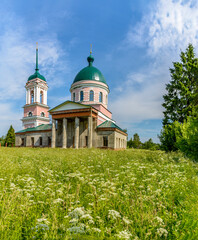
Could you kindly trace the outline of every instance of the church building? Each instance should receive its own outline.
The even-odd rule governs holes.
[[[82,69],[76,76],[70,88],[71,96],[71,100],[66,101],[49,110],[49,106],[47,104],[47,96],[48,86],[45,77],[39,73],[38,64],[38,46],[36,49],[36,66],[35,73],[29,77],[25,87],[26,91],[26,104],[23,106],[24,110],[24,114],[22,120],[23,126],[23,130],[16,132],[16,136],[15,145],[18,147],[22,146],[31,147],[45,147],[78,148],[93,148],[91,147],[99,148],[122,149],[126,149],[127,139],[127,135],[121,128],[117,126],[115,122],[112,118],[112,114],[108,109],[108,95],[110,91],[106,81],[102,73],[97,68],[93,66],[94,59],[91,52],[89,57],[87,58],[88,66]],[[51,115],[52,122],[50,125],[50,119],[49,114]]]

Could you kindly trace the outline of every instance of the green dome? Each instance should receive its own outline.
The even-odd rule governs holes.
[[[38,78],[43,80],[46,81],[45,77],[43,76],[36,70],[35,73],[28,78],[28,81],[33,79]]]
[[[96,68],[92,66],[92,64],[94,60],[94,59],[91,54],[87,59],[87,60],[89,64],[90,65],[86,67],[81,70],[76,76],[73,82],[74,83],[78,82],[79,81],[86,80],[90,80],[97,81],[107,84],[105,79],[102,73]]]

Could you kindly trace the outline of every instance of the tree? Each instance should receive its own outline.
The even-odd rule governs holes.
[[[198,117],[188,117],[187,120],[185,120],[183,124],[180,124],[180,134],[178,131],[176,134],[176,143],[178,148],[188,156],[193,158],[194,160],[198,160]]]
[[[176,142],[176,135],[179,135],[180,129],[179,125],[180,125],[178,121],[175,121],[175,122],[165,125],[161,131],[160,135],[158,136],[160,140],[161,144],[161,149],[166,151],[166,152],[170,151],[174,151],[178,150],[178,148]]]
[[[132,147],[135,148],[141,148],[141,144],[143,143],[141,143],[139,135],[136,133],[133,135],[133,142]]]
[[[12,128],[12,124],[9,129],[5,139],[5,143],[7,143],[7,146],[14,146],[15,142],[15,132],[13,126]]]
[[[1,138],[0,136],[0,140],[1,146],[4,146],[5,141],[5,137],[3,135]]]
[[[195,58],[194,47],[190,43],[185,52],[181,52],[180,57],[181,62],[173,62],[173,68],[170,67],[171,79],[170,83],[166,85],[167,94],[163,96],[165,102],[161,105],[165,108],[164,114],[163,125],[164,126],[171,123],[175,121],[182,123],[187,119],[187,116],[190,116],[192,112],[195,105],[197,105],[197,101],[198,79],[198,59]]]

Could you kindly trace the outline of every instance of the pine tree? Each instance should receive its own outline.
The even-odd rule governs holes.
[[[163,96],[165,102],[161,105],[165,108],[164,115],[163,124],[164,126],[175,121],[182,123],[186,120],[188,116],[190,116],[194,108],[197,103],[198,77],[198,59],[195,58],[194,47],[190,43],[185,52],[181,52],[180,56],[181,62],[173,62],[173,68],[170,68],[171,78],[170,83],[166,85],[167,94]]]
[[[9,129],[5,139],[5,143],[7,143],[7,146],[12,147],[10,146],[14,146],[15,142],[15,132],[13,126],[12,128],[12,124]]]

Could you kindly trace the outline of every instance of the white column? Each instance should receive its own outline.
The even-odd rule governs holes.
[[[63,128],[62,143],[62,148],[67,148],[67,119],[65,118],[63,118]]]
[[[43,90],[43,104],[47,105],[47,91],[45,90]]]
[[[92,148],[92,124],[93,126],[92,121],[92,116],[88,117],[88,148]]]
[[[77,116],[75,119],[75,133],[74,142],[74,146],[77,150],[79,147],[79,119]]]
[[[28,104],[28,90],[26,88],[26,104]]]
[[[36,102],[36,87],[34,87],[34,102]]]
[[[36,102],[40,102],[40,87],[37,86],[36,89],[37,94],[35,95],[37,95]]]
[[[52,119],[52,138],[51,147],[54,148],[55,148],[56,144],[56,120]]]

